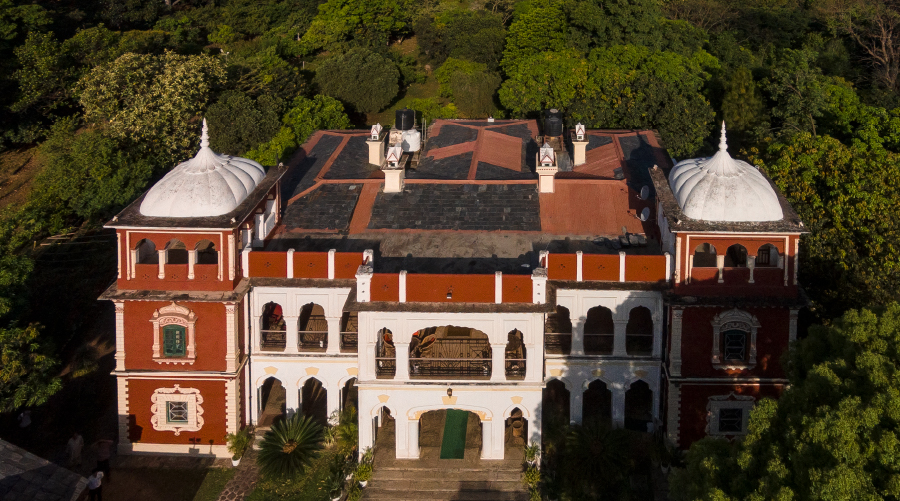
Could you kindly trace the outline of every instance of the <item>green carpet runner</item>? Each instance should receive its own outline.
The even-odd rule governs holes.
[[[440,457],[442,459],[463,459],[464,455],[468,416],[468,412],[459,410],[448,409],[446,413],[446,417]]]

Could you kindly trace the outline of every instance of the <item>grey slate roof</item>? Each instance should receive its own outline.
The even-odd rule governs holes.
[[[315,190],[285,207],[283,222],[289,227],[319,230],[343,230],[348,228],[363,184],[323,184]]]
[[[493,230],[520,231],[540,231],[541,227],[538,193],[534,184],[511,185],[433,184],[407,184],[403,193],[379,193],[374,204],[368,229],[464,230],[488,231]]]
[[[0,499],[7,501],[73,501],[79,498],[87,486],[87,479],[71,471],[39,457],[3,440],[0,440]]]

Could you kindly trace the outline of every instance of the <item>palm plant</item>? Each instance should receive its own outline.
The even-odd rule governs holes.
[[[322,427],[311,418],[295,414],[289,419],[275,423],[263,438],[257,459],[257,463],[263,475],[269,477],[288,477],[296,475],[309,465],[322,447],[323,433]]]
[[[355,451],[358,445],[358,417],[356,408],[349,404],[341,413],[339,423],[334,429],[336,441],[340,452],[345,455],[349,455]]]
[[[577,493],[594,499],[604,492],[612,499],[612,493],[623,488],[631,465],[629,452],[632,448],[632,436],[625,430],[611,428],[607,423],[596,420],[587,422],[582,426],[571,426],[566,446],[565,469],[568,482]]]

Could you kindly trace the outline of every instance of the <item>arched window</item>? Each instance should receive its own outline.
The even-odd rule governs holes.
[[[213,243],[208,240],[202,240],[195,246],[196,254],[196,264],[218,264],[218,254]]]
[[[757,318],[749,313],[737,309],[733,309],[721,313],[715,316],[712,322],[713,330],[713,345],[712,362],[714,367],[722,369],[748,369],[755,366],[757,353],[756,346],[757,332],[760,324]]]
[[[505,350],[505,368],[507,378],[514,379],[519,379],[524,378],[525,374],[526,360],[526,349],[522,332],[516,329],[508,332],[508,341]]]
[[[734,244],[727,249],[724,262],[724,267],[746,267],[747,263],[747,251],[745,247],[739,244]]]
[[[773,244],[765,244],[758,249],[755,264],[756,267],[775,267],[779,265],[779,253]]]
[[[643,356],[648,356],[652,355],[653,347],[653,320],[652,315],[649,309],[640,305],[630,311],[628,323],[626,327],[626,352],[628,355]]]
[[[286,326],[282,308],[278,303],[271,302],[264,305],[261,320],[261,349],[278,351],[286,348]]]
[[[151,241],[143,238],[135,247],[135,262],[141,264],[158,264],[158,255],[155,244]]]
[[[562,306],[556,306],[556,312],[548,314],[545,324],[545,338],[544,343],[546,352],[554,354],[569,354],[571,350],[572,324],[569,310]]]
[[[376,377],[394,377],[396,370],[396,353],[394,345],[392,332],[386,328],[378,330],[378,338],[376,342]]]
[[[647,383],[641,380],[638,380],[631,384],[625,395],[625,428],[628,429],[641,432],[653,432],[651,427],[653,420],[652,410],[653,406],[653,392]]]
[[[323,307],[314,303],[308,303],[301,308],[299,319],[299,337],[300,349],[304,351],[321,351],[327,349],[328,335],[328,324],[325,316]]]
[[[154,343],[152,349],[154,361],[161,363],[192,364],[195,359],[195,329],[196,315],[188,308],[177,304],[173,303],[156,310],[150,320],[153,325],[154,333]]]
[[[586,354],[593,355],[612,355],[614,346],[614,324],[611,310],[605,307],[597,306],[588,310],[584,326],[584,349]]]
[[[702,243],[695,248],[693,259],[693,267],[717,267],[716,257],[717,255],[716,249],[712,244],[706,243]]]
[[[184,243],[177,239],[170,240],[166,247],[166,264],[188,264],[188,253]]]

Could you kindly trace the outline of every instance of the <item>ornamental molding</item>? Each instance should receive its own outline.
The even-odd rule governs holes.
[[[727,395],[713,396],[709,397],[706,409],[707,411],[705,432],[710,436],[729,437],[733,437],[741,435],[746,435],[748,428],[750,412],[755,404],[755,397],[746,395],[739,395],[732,392]],[[732,432],[724,433],[719,431],[719,411],[723,409],[736,409],[742,410],[742,428],[741,432]]]
[[[711,322],[713,329],[713,345],[711,359],[714,368],[722,370],[749,370],[755,368],[757,361],[757,332],[761,325],[756,316],[745,311],[735,308],[717,314]],[[745,361],[724,360],[721,344],[722,333],[730,330],[739,330],[748,333],[747,357]]]
[[[151,424],[156,431],[173,431],[175,436],[179,436],[182,431],[199,431],[204,424],[202,403],[203,399],[198,389],[192,388],[182,388],[177,383],[171,388],[157,388],[151,398]],[[187,402],[188,421],[183,423],[170,423],[167,418],[168,402]]]

